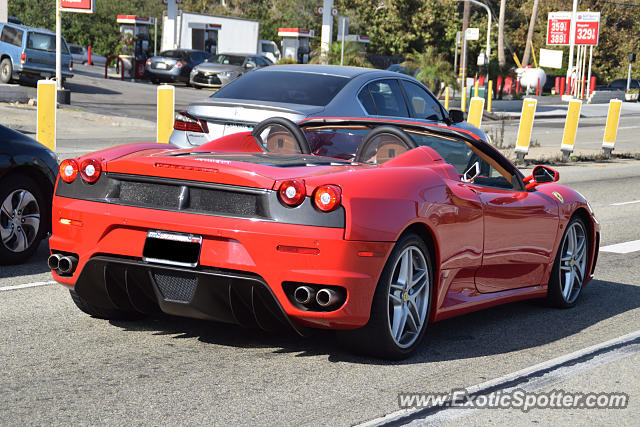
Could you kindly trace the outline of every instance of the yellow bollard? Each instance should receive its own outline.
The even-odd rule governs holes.
[[[532,129],[535,113],[537,102],[537,100],[532,98],[524,98],[522,106],[522,110],[519,125],[515,150],[519,159],[523,159],[525,154],[528,153],[530,142]]]
[[[56,105],[57,101],[56,82],[52,80],[39,80],[37,83],[37,122],[36,124],[37,130],[36,140],[54,152],[56,149]]]
[[[461,111],[464,112],[466,111],[466,87],[463,87],[461,95]]]
[[[449,99],[450,93],[449,95],[450,88],[447,86],[445,89],[445,104],[444,106],[446,110],[449,110]]]
[[[488,86],[487,105],[487,112],[491,112],[492,96],[493,83],[492,80],[489,80],[488,82]]]
[[[482,120],[484,105],[484,98],[478,97],[473,97],[470,101],[469,113],[468,115],[467,122],[479,128]]]
[[[614,148],[614,144],[615,144],[621,111],[622,101],[618,99],[612,99],[609,104],[608,114],[606,124],[602,147],[605,152],[609,155]]]
[[[162,143],[168,143],[173,130],[175,115],[174,111],[175,99],[175,90],[174,86],[164,84],[157,87],[157,142]]]
[[[478,97],[478,91],[479,85],[479,81],[476,81],[474,85],[474,97]]]
[[[565,157],[568,157],[569,153],[573,152],[574,148],[578,124],[582,102],[581,100],[570,100],[564,130],[561,147],[561,149]]]

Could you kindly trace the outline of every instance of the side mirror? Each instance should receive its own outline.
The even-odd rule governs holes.
[[[538,185],[551,182],[555,182],[559,180],[559,172],[553,169],[542,165],[538,165],[534,167],[531,175],[524,178],[525,188],[528,190],[535,188]]]
[[[255,64],[251,62],[247,62],[245,66],[246,69],[251,69],[256,67],[256,65]]]
[[[462,110],[451,109],[450,111],[449,109],[449,119],[451,120],[452,124],[463,122],[465,120],[464,116],[464,112],[460,111]]]
[[[476,161],[468,170],[464,172],[463,176],[461,177],[461,181],[466,182],[473,182],[474,178],[476,178],[480,173],[480,166],[479,162]]]

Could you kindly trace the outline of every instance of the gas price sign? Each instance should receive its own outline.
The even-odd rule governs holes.
[[[576,15],[575,45],[597,45],[598,41],[600,17],[600,12],[578,12]],[[548,16],[547,41],[547,45],[570,45],[571,12],[550,12]]]

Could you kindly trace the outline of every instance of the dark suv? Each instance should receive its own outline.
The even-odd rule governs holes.
[[[0,83],[8,83],[12,80],[16,80],[23,76],[35,78],[49,78],[55,76],[55,56],[56,46],[55,33],[48,30],[9,23],[0,23]],[[66,41],[62,38],[61,55],[61,71],[63,79],[72,77],[72,59]]]

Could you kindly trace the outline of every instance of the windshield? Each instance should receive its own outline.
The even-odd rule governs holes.
[[[230,55],[221,54],[213,56],[205,62],[213,63],[229,65],[242,66],[244,62],[245,58],[244,56]]]
[[[276,102],[317,106],[326,106],[348,82],[349,78],[340,76],[303,72],[281,71],[259,71],[248,73],[218,90],[211,98],[228,98]]]
[[[55,52],[56,48],[56,41],[54,35],[35,32],[29,32],[27,42],[27,48],[31,49],[42,50],[51,52]],[[61,52],[64,54],[68,54],[69,52],[66,43],[62,40]]]

